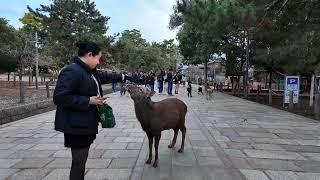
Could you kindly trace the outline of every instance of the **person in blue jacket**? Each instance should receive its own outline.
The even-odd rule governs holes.
[[[53,97],[54,104],[57,105],[55,120],[55,130],[59,131],[64,133],[64,141],[65,147],[71,148],[72,156],[72,164],[70,172],[70,180],[79,180],[84,179],[85,167],[90,146],[95,139],[98,132],[98,123],[100,119],[97,109],[97,105],[103,104],[103,94],[101,84],[109,83],[113,80],[120,82],[128,77],[122,74],[113,74],[105,72],[98,72],[95,67],[100,63],[101,55],[102,57],[101,49],[95,42],[89,41],[79,41],[76,45],[78,48],[78,57],[74,57],[74,62],[67,66],[60,72]]]

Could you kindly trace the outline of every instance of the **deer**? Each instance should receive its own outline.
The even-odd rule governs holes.
[[[151,97],[155,94],[155,91],[152,91],[147,88],[143,87],[133,84],[128,84],[127,87],[131,98],[134,102],[135,111],[136,117],[140,123],[143,130],[146,134],[148,138],[149,142],[149,155],[146,164],[151,164],[152,158],[152,154],[153,138],[155,141],[154,145],[155,151],[155,160],[152,167],[158,167],[159,161],[158,153],[158,149],[162,131],[167,130],[173,129],[174,135],[172,142],[168,146],[168,148],[172,148],[175,146],[179,130],[181,131],[182,135],[182,141],[181,146],[178,152],[181,153],[184,151],[184,147],[186,132],[185,121],[187,110],[187,105],[182,101],[176,98],[168,98],[158,102],[151,101]]]

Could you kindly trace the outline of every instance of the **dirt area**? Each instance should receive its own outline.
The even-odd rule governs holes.
[[[18,88],[0,88],[0,109],[2,109],[10,107],[19,105],[20,97],[20,93]],[[41,88],[39,90],[27,88],[25,90],[25,104],[27,104],[39,101],[47,100],[47,95],[46,90]],[[52,97],[53,90],[50,90],[50,94]]]

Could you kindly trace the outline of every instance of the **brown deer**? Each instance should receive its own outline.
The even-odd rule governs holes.
[[[174,136],[172,141],[168,148],[172,148],[175,146],[178,133],[179,129],[182,133],[182,140],[181,147],[177,152],[182,153],[184,149],[184,144],[186,132],[185,122],[185,118],[187,111],[187,107],[185,103],[180,100],[176,98],[169,98],[158,102],[154,102],[150,99],[155,93],[155,91],[152,91],[146,88],[137,86],[137,85],[130,84],[127,85],[129,93],[134,102],[136,116],[147,136],[149,141],[149,157],[146,162],[146,164],[151,164],[152,158],[152,153],[153,137],[155,140],[155,159],[153,167],[157,167],[159,162],[158,153],[158,149],[159,143],[161,136],[161,131],[170,129],[174,129]]]

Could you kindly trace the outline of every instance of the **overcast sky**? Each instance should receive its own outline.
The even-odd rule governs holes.
[[[111,17],[108,23],[109,29],[107,33],[110,34],[121,32],[127,29],[137,29],[141,31],[142,35],[148,42],[155,41],[159,42],[165,39],[174,39],[176,34],[176,33],[168,29],[168,24],[170,19],[170,15],[173,11],[172,8],[176,1],[177,0],[95,0],[97,7],[101,13],[105,16]],[[41,4],[49,4],[53,1],[47,0],[0,0],[1,5],[0,8],[0,17],[3,17],[9,20],[11,25],[18,27],[22,26],[18,19],[27,11],[27,5],[29,5],[33,8],[37,8]]]

